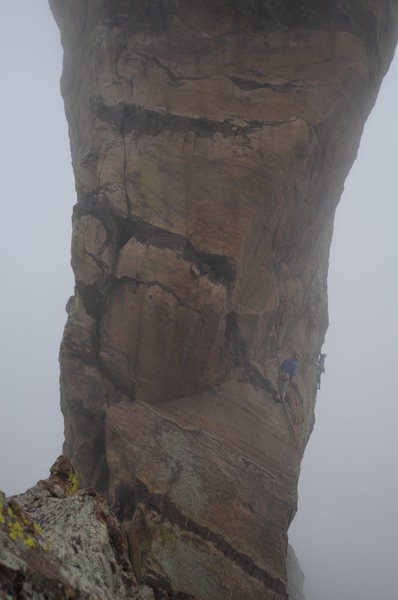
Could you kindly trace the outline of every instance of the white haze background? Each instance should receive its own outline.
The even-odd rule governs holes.
[[[397,464],[398,456],[396,370],[398,362],[398,294],[397,211],[398,65],[395,61],[384,82],[375,108],[366,126],[358,158],[350,174],[337,216],[331,254],[329,283],[330,325],[325,346],[328,355],[326,370],[316,409],[317,422],[305,455],[299,487],[299,512],[291,528],[290,537],[306,576],[306,600],[394,600],[398,597],[397,574],[398,501]],[[9,494],[20,492],[48,474],[48,469],[61,450],[63,425],[59,405],[57,353],[66,316],[63,308],[73,289],[70,256],[71,213],[75,198],[66,123],[59,88],[62,60],[59,33],[45,0],[0,2],[1,134],[0,146],[1,197],[0,392],[0,488]]]

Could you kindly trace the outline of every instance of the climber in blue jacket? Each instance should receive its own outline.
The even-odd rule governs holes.
[[[292,358],[286,359],[283,362],[280,368],[280,378],[279,385],[280,391],[281,401],[284,402],[287,391],[291,382],[295,376],[297,372],[298,363],[299,357],[299,353],[295,352]]]

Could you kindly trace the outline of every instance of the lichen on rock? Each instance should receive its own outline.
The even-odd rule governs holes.
[[[20,541],[25,545],[27,549],[39,548],[48,552],[49,546],[45,540],[43,533],[40,527],[29,516],[22,508],[20,504],[12,497],[8,502],[4,495],[0,491],[0,524],[5,535],[18,545]]]
[[[127,538],[122,526],[111,512],[105,499],[92,490],[77,490],[77,474],[66,457],[59,457],[51,469],[49,479],[42,481],[22,494],[7,499],[0,493],[0,596],[6,598],[32,597],[37,599],[94,598],[112,600],[116,598],[128,600],[152,600],[150,590],[137,585],[129,560]]]

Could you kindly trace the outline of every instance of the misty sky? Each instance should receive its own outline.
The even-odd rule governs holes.
[[[304,458],[299,489],[299,512],[292,526],[290,536],[306,576],[306,600],[397,600],[398,483],[397,478],[398,440],[398,416],[395,371],[398,360],[398,285],[397,218],[398,60],[385,79],[374,111],[366,126],[357,162],[351,171],[337,216],[331,255],[329,283],[330,325],[324,350],[329,354],[316,410],[317,423]],[[1,404],[0,437],[0,488],[9,494],[20,492],[48,475],[49,467],[61,451],[63,425],[59,405],[57,352],[66,318],[64,307],[73,290],[70,256],[71,213],[75,198],[67,130],[59,88],[62,58],[58,31],[45,0],[18,0],[0,3],[0,43],[2,136],[0,142],[1,186],[1,296],[0,392]]]

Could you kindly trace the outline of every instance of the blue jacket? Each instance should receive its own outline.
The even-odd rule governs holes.
[[[289,374],[292,379],[295,375],[296,375],[298,362],[295,358],[290,358],[292,359],[285,359],[282,364],[281,367],[281,371]]]

